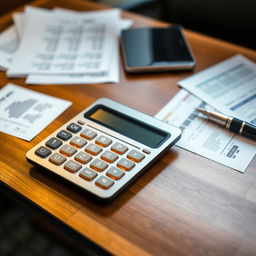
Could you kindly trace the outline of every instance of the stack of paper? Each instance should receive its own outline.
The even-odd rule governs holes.
[[[32,84],[57,84],[92,83],[115,82],[119,82],[118,45],[118,39],[121,29],[128,28],[131,24],[130,20],[121,19],[120,10],[116,9],[103,11],[77,12],[61,9],[50,10],[31,7],[27,7],[24,13],[17,13],[13,15],[14,25],[6,31],[0,34],[0,67],[7,70],[8,77],[22,77],[27,76],[27,83]]]
[[[216,110],[226,115],[236,117],[256,125],[256,64],[240,55],[237,55],[179,82],[179,85],[184,88],[173,98],[169,102],[156,116],[156,117],[181,128],[183,132],[181,140],[177,144],[178,146],[235,169],[243,173],[256,154],[256,141],[251,140],[236,134],[214,123],[207,121],[200,113],[195,110],[197,108],[204,108],[208,110]]]

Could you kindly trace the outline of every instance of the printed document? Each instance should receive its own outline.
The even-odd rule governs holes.
[[[51,122],[55,119],[65,110],[72,104],[70,101],[60,99],[20,87],[12,84],[8,84],[0,90],[0,131],[17,137],[25,140],[30,141],[34,137],[41,131]]]
[[[113,48],[112,54],[109,63],[108,71],[94,74],[87,74],[55,75],[44,75],[32,74],[27,77],[26,82],[28,84],[84,84],[103,83],[108,82],[115,83],[119,82],[119,63],[118,42]],[[76,12],[69,10],[57,8],[52,11],[57,14],[59,13],[62,14],[64,13],[70,15],[82,15],[87,17],[91,16],[93,17],[97,16],[106,17],[107,20],[110,17],[116,17],[119,23],[113,22],[113,26],[117,26],[117,37],[121,32],[121,30],[129,28],[132,24],[132,20],[126,19],[121,19],[121,11],[118,9],[113,9],[101,11],[80,12]],[[20,18],[16,16],[16,20],[15,24],[24,23]],[[22,33],[22,27],[21,29],[20,33]]]
[[[12,61],[14,55],[17,49],[19,41],[18,40],[18,36],[15,29],[15,26],[11,26],[0,34],[0,69],[5,70],[6,70],[9,68]]]
[[[112,49],[117,43],[116,32],[115,28],[111,24],[108,20],[99,17],[94,19],[89,17],[60,14],[56,15],[52,13],[45,12],[40,14],[32,11],[27,11],[25,20],[26,26],[18,49],[8,72],[8,76],[13,77],[31,74],[74,74],[104,72],[108,70],[109,61],[112,53]],[[33,34],[33,40],[30,39]]]
[[[256,65],[248,59],[240,55],[237,55],[224,61],[207,69],[179,82],[178,84],[196,96],[222,113],[231,116],[241,119],[256,125]]]
[[[183,148],[207,158],[239,171],[244,172],[256,154],[256,142],[235,134],[224,128],[207,120],[194,109],[198,107],[210,110],[214,109],[202,101],[185,90],[181,89],[180,92],[173,97],[155,117],[178,127],[183,131],[181,139],[177,143],[176,145]]]
[[[57,74],[31,74],[27,76],[26,83],[29,84],[84,84],[103,83],[108,82],[115,83],[119,82],[119,57],[118,44],[116,39],[116,44],[117,45],[113,45],[112,53],[109,61],[108,70],[104,72],[95,73],[67,74],[55,75]],[[92,17],[94,19],[98,17],[113,21],[112,26],[116,28],[116,38],[117,38],[120,33],[122,29],[127,29],[132,25],[132,21],[128,19],[121,18],[121,12],[119,9],[115,9],[96,11],[79,12],[58,8],[51,10],[34,7],[29,7],[25,9],[26,13],[31,13],[37,14],[37,17],[44,18],[44,14],[54,13],[54,15],[62,15],[74,17],[78,16],[82,16],[86,18]],[[18,33],[19,38],[22,38],[23,36],[26,24],[25,20],[27,15],[24,13],[14,13],[13,16],[14,23]]]

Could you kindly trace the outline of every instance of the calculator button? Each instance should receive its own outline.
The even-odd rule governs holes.
[[[115,183],[112,180],[107,177],[103,176],[101,176],[96,180],[95,184],[101,188],[104,189],[108,189]]]
[[[86,123],[84,121],[80,120],[78,120],[77,123],[81,125],[84,125]]]
[[[126,146],[119,143],[115,143],[111,148],[111,150],[115,152],[116,153],[120,154],[124,154],[128,149]]]
[[[85,164],[89,162],[92,158],[93,157],[85,153],[81,152],[80,152],[75,156],[75,160],[83,164]]]
[[[64,154],[65,155],[70,157],[71,156],[77,152],[78,151],[74,148],[68,145],[65,145],[60,148],[60,153]]]
[[[80,135],[84,138],[89,139],[87,140],[91,140],[97,136],[97,133],[89,129],[84,129]]]
[[[54,164],[59,166],[60,165],[66,161],[66,157],[63,156],[57,153],[54,153],[49,159],[50,162]]]
[[[115,180],[119,180],[120,178],[124,176],[125,173],[119,169],[115,167],[111,167],[107,172],[106,175]]]
[[[132,161],[128,160],[123,158],[124,159],[120,159],[117,164],[117,168],[118,167],[123,170],[128,171],[130,171],[135,165]]]
[[[75,133],[79,132],[82,128],[82,127],[74,123],[72,123],[68,125],[67,130],[71,131],[71,132]]]
[[[72,137],[72,134],[64,130],[60,131],[57,135],[57,137],[65,141],[66,141]]]
[[[141,153],[135,150],[132,150],[128,153],[127,158],[135,162],[140,162],[145,158],[144,154]]]
[[[35,154],[42,158],[45,158],[51,154],[51,150],[50,150],[47,148],[43,146],[39,147],[35,152]]]
[[[89,144],[85,149],[86,152],[92,154],[92,155],[96,155],[100,153],[102,150],[102,148],[94,144]]]
[[[88,168],[84,168],[80,173],[79,176],[84,179],[88,181],[90,181],[94,179],[98,174],[94,171]]]
[[[148,154],[152,153],[151,152],[151,151],[147,149],[143,149],[142,152]]]
[[[87,142],[87,141],[80,137],[77,136],[73,138],[70,142],[70,144],[78,148],[80,148],[84,146]]]
[[[54,138],[52,138],[46,142],[46,146],[52,149],[56,149],[62,145],[62,141],[58,139],[53,137]]]
[[[101,160],[97,159],[95,159],[90,165],[91,168],[99,172],[101,172],[105,170],[108,166],[108,164]]]
[[[111,139],[104,136],[99,136],[95,141],[95,143],[103,147],[106,147],[112,143],[112,140]]]
[[[72,160],[70,160],[64,165],[64,169],[68,170],[70,172],[74,173],[78,171],[78,170],[82,168],[82,166],[76,162]]]
[[[114,153],[110,151],[106,151],[101,155],[101,159],[107,162],[112,163],[118,159],[118,155],[117,155]]]

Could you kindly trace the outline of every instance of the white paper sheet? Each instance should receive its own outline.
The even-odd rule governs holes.
[[[207,69],[179,82],[178,84],[199,98],[212,106],[220,112],[231,116],[236,117],[256,125],[256,65],[248,59],[240,55],[237,55],[224,61]]]
[[[183,133],[180,141],[178,141],[176,145],[190,151],[239,171],[244,172],[256,154],[256,143],[248,139],[235,134],[214,123],[207,121],[207,119],[200,118],[201,114],[194,110],[198,107],[205,108],[212,111],[211,107],[185,90],[180,90],[180,92],[167,103],[163,108],[155,117],[178,127],[183,130]]]
[[[18,36],[15,29],[15,26],[11,26],[0,34],[0,69],[5,70],[7,70],[9,67],[12,61],[14,55],[17,49],[19,41],[18,40]]]
[[[26,84],[84,84],[103,83],[108,82],[115,83],[119,82],[119,67],[118,44],[113,50],[112,57],[111,55],[108,71],[97,74],[83,74],[61,75],[29,75],[26,80]],[[100,14],[108,17],[109,15],[114,16],[118,19],[118,23],[114,25],[116,25],[118,34],[120,34],[121,30],[129,28],[133,24],[132,20],[126,19],[121,19],[121,11],[118,9],[113,9],[101,11],[80,12],[76,12],[60,8],[52,9],[55,14],[61,13],[60,14],[64,13],[70,15],[81,15],[86,16],[90,15],[94,16]],[[25,15],[22,13],[14,13],[13,17],[16,28],[20,38],[21,38],[24,32],[25,22]],[[25,11],[31,11],[39,13],[52,12],[52,10],[48,10],[40,8],[31,7],[27,7]]]
[[[109,67],[107,72],[98,73],[94,74],[76,74],[64,75],[66,74],[60,75],[29,75],[26,80],[26,83],[29,84],[35,85],[36,84],[88,84],[107,83],[105,82],[114,83],[118,83],[120,74],[119,71],[119,61],[118,52],[114,50],[110,61]]]
[[[20,41],[24,33],[25,25],[25,14],[23,13],[14,13],[12,16],[15,28],[17,32],[19,39]]]
[[[17,137],[25,140],[30,141],[34,137],[41,131],[51,122],[72,104],[71,102],[26,89],[12,84],[8,84],[0,90],[0,131]]]
[[[26,11],[26,16],[25,20],[26,24],[24,34],[17,52],[8,72],[9,77],[22,76],[28,74],[74,74],[104,72],[108,70],[109,61],[112,51],[112,47],[115,45],[117,32],[111,23],[115,22],[115,17],[109,19],[101,18],[100,16],[96,18],[63,14],[56,15],[48,12],[42,13],[36,13],[32,11]]]

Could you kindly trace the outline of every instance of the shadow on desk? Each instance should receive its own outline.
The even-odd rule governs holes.
[[[154,164],[148,169],[133,183],[124,189],[114,200],[109,202],[101,201],[90,195],[90,194],[78,187],[55,174],[44,169],[39,167],[32,167],[29,172],[32,178],[36,179],[38,181],[51,189],[56,191],[86,207],[98,214],[107,217],[111,215],[120,208],[124,205],[131,199],[136,196],[138,196],[139,192],[143,189],[158,175],[170,164],[177,158],[178,154],[175,150],[170,150],[161,159]]]
[[[24,198],[0,181],[0,256],[19,256],[23,255],[28,256],[80,256],[110,256],[112,255],[76,232],[52,216],[31,204]]]

